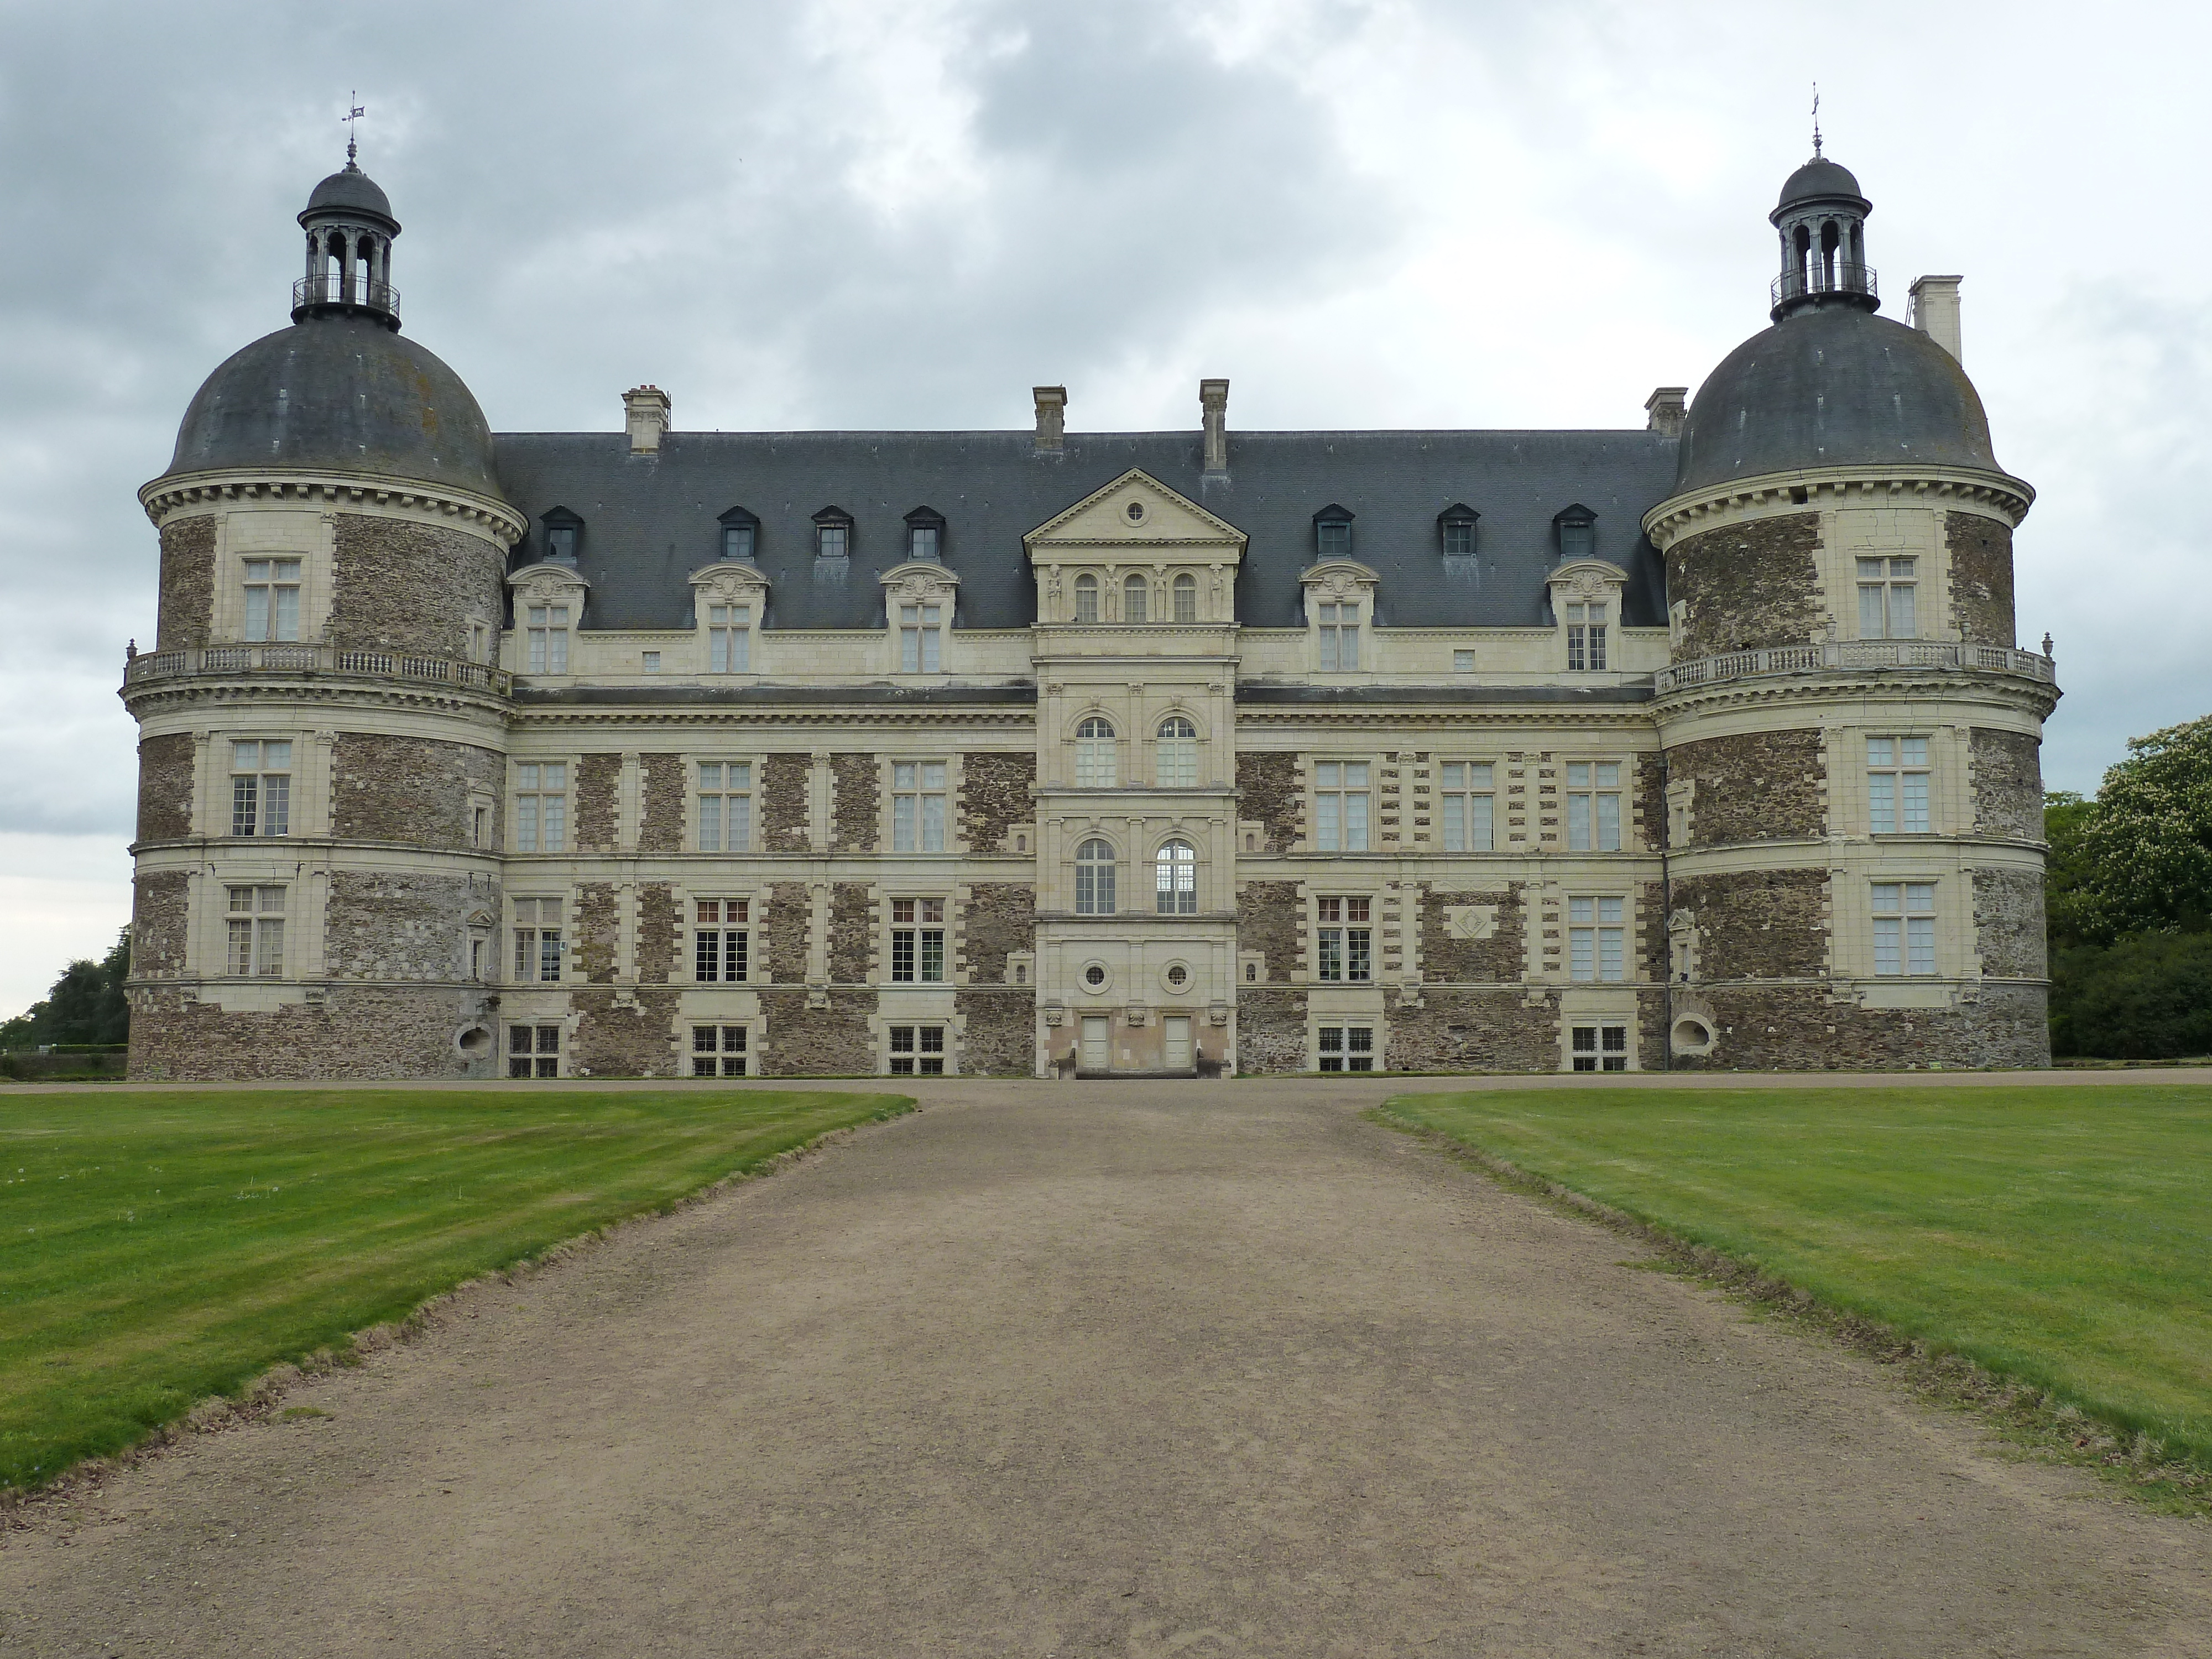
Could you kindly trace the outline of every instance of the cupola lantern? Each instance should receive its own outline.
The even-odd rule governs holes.
[[[1867,263],[1863,223],[1872,210],[1850,171],[1818,154],[1791,174],[1770,218],[1780,234],[1781,269],[1771,289],[1771,317],[1774,321],[1808,307],[1838,304],[1875,312],[1880,305],[1875,270]]]
[[[384,192],[357,166],[355,144],[349,143],[347,166],[319,183],[298,220],[307,236],[305,275],[294,287],[292,316],[295,324],[310,317],[336,314],[367,315],[396,331],[399,328],[398,295],[391,282],[391,246],[401,229]]]

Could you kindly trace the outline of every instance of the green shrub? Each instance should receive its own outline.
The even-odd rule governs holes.
[[[2212,1054],[2212,933],[2148,933],[2126,935],[2110,945],[2080,944],[2060,947],[2052,958],[2051,1022],[2054,1054],[2112,1059],[2165,1060]]]

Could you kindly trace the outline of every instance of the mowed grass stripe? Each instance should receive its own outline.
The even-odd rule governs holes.
[[[1562,1091],[1401,1096],[1382,1109],[1390,1118],[1443,1134],[1802,1288],[1827,1304],[2045,1390],[2118,1429],[2157,1437],[2172,1454],[2212,1467],[2212,1088],[2148,1084],[2142,1086]]]
[[[351,1333],[397,1319],[461,1280],[525,1260],[564,1240],[665,1205],[838,1129],[909,1109],[911,1101],[889,1095],[705,1089],[634,1093],[303,1091],[173,1094],[0,1095],[0,1486],[40,1485],[82,1458],[119,1452],[212,1395],[234,1393],[270,1366],[343,1346]]]

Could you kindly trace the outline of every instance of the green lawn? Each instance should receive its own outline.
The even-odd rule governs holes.
[[[2212,1467],[2212,1090],[2197,1085],[2124,1086],[1498,1092],[1400,1097],[1382,1109],[1393,1120],[1436,1131],[1791,1283],[1826,1303],[2044,1389],[2117,1428],[2152,1433],[2173,1454]]]
[[[662,1206],[838,1128],[905,1111],[912,1102],[892,1095],[704,1090],[659,1092],[316,1091],[0,1095],[0,1487],[41,1485],[77,1459],[121,1450],[210,1395],[234,1391],[272,1365],[344,1346],[349,1334],[393,1320],[463,1279],[517,1262],[568,1237]]]

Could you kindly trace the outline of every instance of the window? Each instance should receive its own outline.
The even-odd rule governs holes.
[[[245,561],[245,639],[251,642],[298,641],[301,560],[295,559],[251,559]]]
[[[1099,621],[1098,583],[1095,575],[1085,574],[1078,577],[1074,584],[1074,621],[1079,624],[1094,624]]]
[[[1372,1026],[1321,1026],[1317,1032],[1318,1069],[1322,1072],[1370,1072],[1374,1070],[1374,1033]]]
[[[744,1025],[695,1025],[692,1029],[691,1074],[695,1077],[741,1077],[747,1074],[749,1056],[749,1032]]]
[[[937,526],[926,524],[909,525],[908,558],[916,561],[934,561],[939,557],[940,532]]]
[[[1455,649],[1452,653],[1452,666],[1455,673],[1473,672],[1475,666],[1475,653],[1470,649]]]
[[[945,851],[946,762],[901,762],[894,763],[892,848],[895,852],[939,852]]]
[[[834,507],[825,509],[813,516],[816,527],[816,550],[818,558],[846,557],[851,550],[853,521],[850,516]]]
[[[556,507],[540,518],[544,532],[545,558],[549,562],[574,567],[577,563],[582,520],[565,507]]]
[[[1577,982],[1620,982],[1625,979],[1625,900],[1619,897],[1569,897],[1570,978]]]
[[[489,849],[491,844],[490,826],[491,808],[489,805],[479,803],[471,806],[471,846],[480,849]]]
[[[890,1073],[894,1075],[943,1075],[945,1071],[945,1033],[942,1025],[894,1025],[890,1028]]]
[[[1574,1072],[1626,1072],[1627,1068],[1627,1044],[1626,1024],[1580,1025],[1571,1026],[1571,1067]]]
[[[1316,767],[1316,839],[1318,851],[1364,851],[1368,845],[1368,763],[1321,762]]]
[[[1860,613],[1859,635],[1863,639],[1906,639],[1917,637],[1915,597],[1917,558],[1916,557],[1861,557],[1856,560]]]
[[[1084,842],[1077,851],[1075,911],[1079,915],[1111,915],[1115,913],[1115,860],[1112,846],[1103,839],[1095,838]]]
[[[516,767],[515,850],[526,852],[557,852],[563,849],[565,839],[565,763],[520,764]]]
[[[893,982],[942,982],[945,977],[945,900],[903,898],[891,901],[891,979]]]
[[[1075,784],[1078,788],[1111,788],[1116,785],[1117,761],[1115,731],[1109,720],[1095,716],[1085,719],[1079,724],[1076,748]]]
[[[900,606],[901,669],[903,672],[940,672],[940,607],[933,604]]]
[[[471,622],[470,625],[470,635],[469,661],[486,665],[491,661],[489,628],[485,623]]]
[[[233,807],[230,834],[234,836],[282,836],[289,835],[289,805],[292,745],[289,740],[246,740],[233,742]]]
[[[1196,913],[1195,869],[1195,850],[1190,843],[1178,839],[1169,841],[1161,847],[1156,858],[1156,912],[1162,915],[1191,915]]]
[[[1359,606],[1356,604],[1322,604],[1317,608],[1321,672],[1352,672],[1359,668]]]
[[[1576,672],[1599,672],[1607,668],[1607,604],[1571,603],[1565,606],[1568,669]]]
[[[1440,805],[1443,850],[1460,853],[1493,850],[1493,764],[1489,763],[1449,763],[1440,766]]]
[[[1322,559],[1351,557],[1352,550],[1352,514],[1334,504],[1315,516],[1316,556]]]
[[[699,851],[742,853],[750,851],[752,763],[746,762],[698,763],[697,836]]]
[[[283,886],[233,886],[227,888],[228,959],[228,972],[235,976],[277,977],[283,975],[286,890]]]
[[[561,979],[562,933],[562,901],[555,898],[538,899],[521,898],[514,899],[514,979],[518,982],[556,982]]]
[[[469,939],[469,978],[473,981],[483,981],[485,972],[488,938],[472,933]]]
[[[1186,573],[1177,575],[1174,580],[1171,589],[1174,623],[1194,623],[1197,620],[1197,586],[1194,575]]]
[[[658,651],[645,651],[641,653],[641,671],[647,673],[658,673],[661,667],[661,653]]]
[[[1933,883],[1874,883],[1871,889],[1874,919],[1875,970],[1878,976],[1927,975],[1936,972],[1935,938],[1935,887]]]
[[[561,1026],[556,1023],[540,1025],[509,1025],[508,1077],[513,1079],[558,1078]]]
[[[694,980],[702,983],[743,983],[749,978],[749,901],[744,899],[695,900],[694,954]]]
[[[1554,520],[1561,562],[1595,556],[1595,515],[1585,508],[1575,507],[1564,510]]]
[[[1567,764],[1567,843],[1570,850],[1618,851],[1621,846],[1620,763],[1578,762]]]
[[[1370,899],[1364,897],[1324,897],[1317,899],[1316,964],[1318,979],[1327,981],[1362,982],[1371,981]]]
[[[1149,582],[1143,575],[1133,574],[1125,579],[1123,591],[1123,619],[1124,623],[1142,624],[1148,621]]]
[[[1471,557],[1474,553],[1477,515],[1463,504],[1458,504],[1439,515],[1438,521],[1442,552],[1445,557]]]
[[[709,672],[750,672],[750,609],[749,605],[709,605],[708,611]]]
[[[1930,830],[1929,739],[1925,737],[1869,736],[1868,750],[1870,833],[1876,834],[1925,834]]]
[[[755,556],[757,527],[750,524],[726,524],[723,530],[722,556],[726,562],[751,562]]]
[[[567,605],[528,606],[526,634],[528,672],[537,674],[566,674],[568,671],[569,609]]]
[[[1170,715],[1158,727],[1157,751],[1157,782],[1158,787],[1194,787],[1197,783],[1197,735],[1194,725],[1186,718]]]

